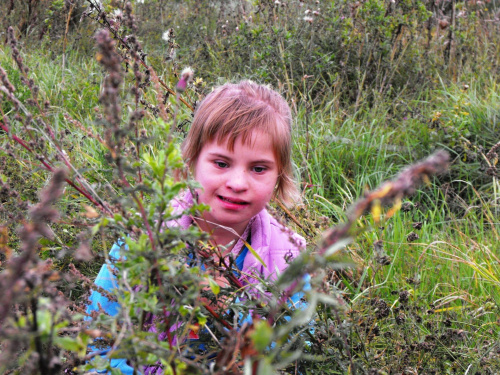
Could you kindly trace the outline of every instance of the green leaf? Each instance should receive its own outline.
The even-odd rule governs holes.
[[[173,369],[168,361],[162,358],[160,358],[160,360],[163,366],[164,366],[163,371],[164,375],[173,375],[175,374],[173,370]]]
[[[146,358],[146,362],[149,363],[156,363],[158,360],[158,356],[154,354],[150,353],[148,353]]]
[[[80,332],[77,337],[77,340],[80,344],[81,342],[81,347],[79,351],[78,352],[78,356],[83,359],[85,357],[87,350],[87,346],[92,342],[92,338],[91,340],[90,336],[83,332]]]
[[[20,328],[24,328],[26,325],[26,317],[22,315],[20,316],[19,317],[17,321],[17,326]]]
[[[258,369],[257,372],[260,375],[272,375],[276,374],[268,359],[262,359],[259,363]]]
[[[252,331],[251,337],[256,349],[260,352],[264,351],[268,347],[271,342],[273,334],[273,331],[266,320],[262,320],[255,322],[255,329],[253,333]]]
[[[179,312],[181,315],[182,316],[187,316],[185,315],[189,314],[189,309],[185,307],[187,306],[181,305],[179,308]]]
[[[51,332],[52,318],[52,314],[47,310],[39,310],[36,315],[37,319],[38,327],[38,331],[43,334],[48,334]]]
[[[267,269],[267,266],[263,260],[259,255],[252,247],[247,241],[244,241],[245,245],[253,256]]]
[[[207,321],[208,321],[207,317],[201,314],[198,314],[197,317],[198,323],[202,326],[206,325]]]
[[[91,232],[92,237],[96,235],[99,231],[100,227],[100,224],[97,224],[92,227]]]
[[[218,295],[220,291],[220,287],[216,281],[211,278],[209,278],[209,285],[212,291],[215,295]]]
[[[198,319],[198,324],[202,326],[205,326],[203,325],[207,324],[208,319],[201,311],[197,311],[196,314],[196,319]]]
[[[80,351],[82,346],[80,342],[75,338],[64,336],[66,337],[55,337],[54,340],[55,345],[56,345],[62,349],[73,352],[78,352]]]
[[[64,337],[56,336],[54,339],[54,343],[59,347],[66,350],[77,353],[80,358],[84,358],[86,354],[87,349],[87,345],[91,343],[90,337],[86,333],[80,332],[78,336],[74,338],[73,337],[63,336]]]

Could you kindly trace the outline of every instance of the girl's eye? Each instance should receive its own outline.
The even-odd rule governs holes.
[[[225,162],[221,161],[216,161],[214,162],[217,167],[222,168],[227,168],[228,166],[229,165]]]
[[[258,173],[262,173],[265,172],[266,168],[264,167],[258,166],[254,166],[256,167],[253,167],[254,172]]]

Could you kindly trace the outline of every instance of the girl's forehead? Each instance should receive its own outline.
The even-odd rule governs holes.
[[[223,146],[229,149],[233,148],[237,145],[244,145],[251,148],[255,147],[256,143],[260,144],[262,142],[271,140],[272,145],[272,136],[266,132],[256,129],[251,131],[242,133],[236,136],[230,134],[225,136],[225,137],[217,135],[214,138],[211,142],[216,142],[219,146]]]
[[[215,138],[205,143],[202,147],[202,152],[210,149],[212,151],[216,149],[229,152],[236,155],[242,151],[254,150],[256,154],[264,152],[270,152],[275,155],[277,152],[277,148],[273,141],[272,137],[264,132],[258,131],[254,131],[246,136],[240,135],[236,137],[227,136],[223,138]]]

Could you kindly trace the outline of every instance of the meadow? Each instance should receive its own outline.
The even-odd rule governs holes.
[[[331,0],[248,1],[86,0],[11,0],[0,20],[2,26],[0,59],[0,287],[0,372],[7,374],[78,374],[109,367],[109,362],[88,350],[88,344],[112,347],[114,358],[129,358],[134,368],[160,362],[166,374],[500,374],[500,191],[498,163],[500,148],[500,5],[497,1],[375,0],[355,1]],[[183,168],[179,148],[191,121],[193,108],[216,84],[246,78],[273,85],[288,100],[294,114],[294,163],[303,203],[290,208],[275,200],[271,208],[275,216],[308,239],[308,249],[274,284],[261,280],[271,297],[267,303],[239,297],[245,289],[235,281],[225,289],[216,285],[214,271],[227,276],[231,266],[211,264],[208,240],[196,230],[164,229],[161,223],[172,217],[167,203],[181,191],[197,185]],[[116,265],[120,284],[115,297],[124,308],[116,318],[99,312],[85,318],[85,305],[95,277],[117,238],[125,238],[130,250],[126,261]],[[156,323],[164,329],[178,323],[177,340],[161,339],[145,330],[148,314],[165,317]],[[308,307],[294,311],[283,301],[303,286],[300,275],[311,275],[311,290],[304,295]],[[200,325],[204,352],[182,340]],[[194,78],[185,91],[176,88],[185,66],[194,69]],[[184,243],[199,243],[194,265],[188,269],[182,265],[189,250]],[[237,326],[238,314],[253,314],[252,324]],[[416,164],[439,150],[438,156]]]

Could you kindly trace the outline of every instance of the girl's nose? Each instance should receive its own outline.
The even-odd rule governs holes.
[[[247,176],[248,178],[246,171],[240,170],[233,170],[229,175],[226,181],[226,187],[236,192],[238,192],[245,191],[248,187],[248,181]]]

